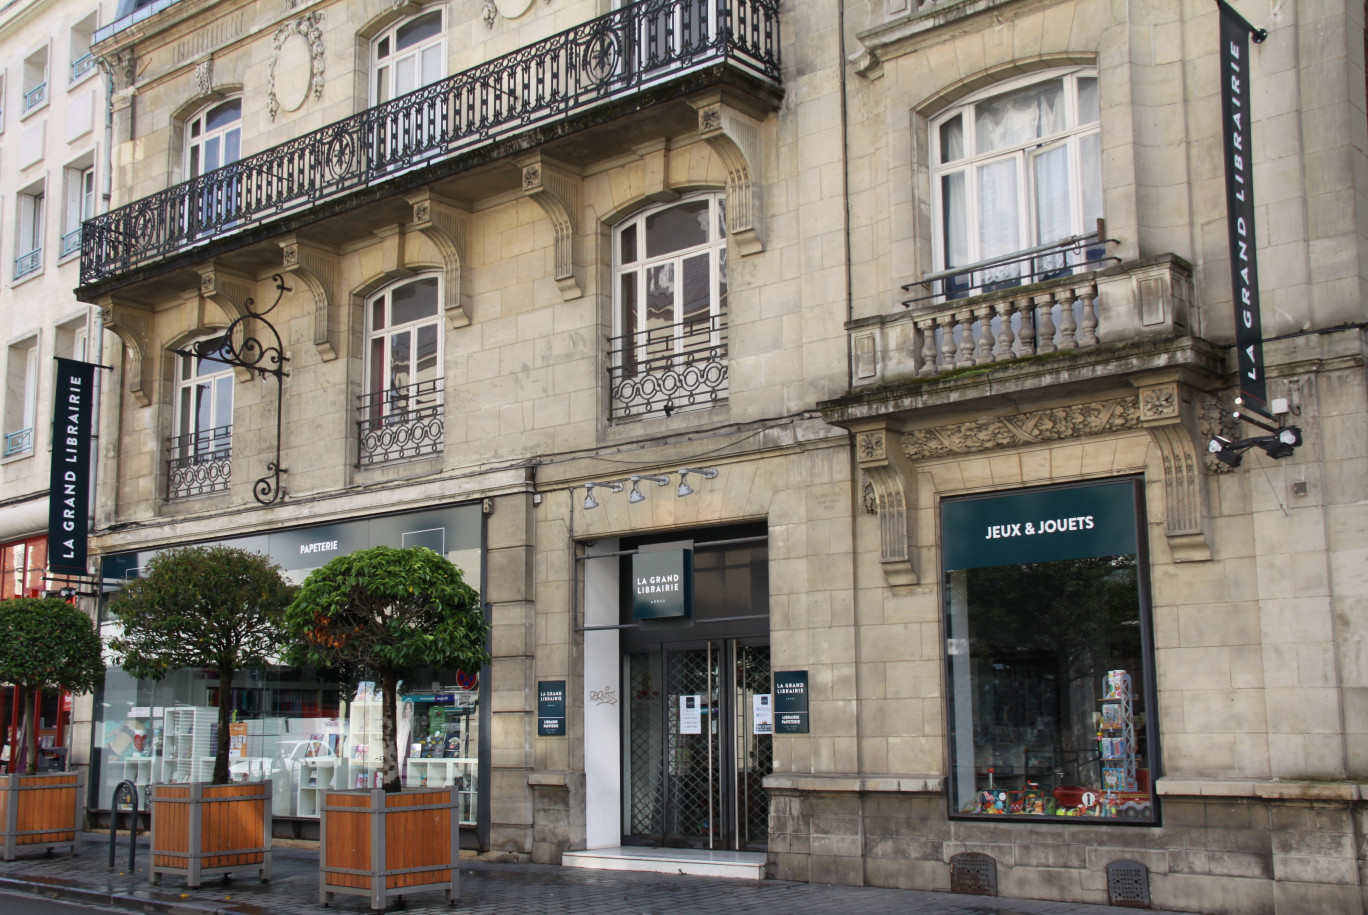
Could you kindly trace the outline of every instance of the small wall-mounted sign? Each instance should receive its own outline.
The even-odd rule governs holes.
[[[648,619],[686,618],[692,616],[692,549],[680,549],[637,553],[632,558],[632,591],[633,619]]]
[[[809,733],[808,671],[801,671],[775,671],[773,675],[774,681],[774,697],[775,733]]]
[[[565,680],[547,680],[538,682],[538,736],[564,736],[566,732],[565,707]]]

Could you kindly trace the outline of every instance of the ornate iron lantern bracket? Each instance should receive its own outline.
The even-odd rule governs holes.
[[[222,335],[195,343],[189,348],[173,352],[191,358],[210,358],[255,374],[262,380],[269,376],[276,380],[277,396],[275,457],[267,466],[267,474],[253,484],[253,495],[260,504],[270,505],[282,496],[281,475],[289,471],[281,466],[282,419],[283,415],[283,380],[289,376],[283,365],[290,360],[284,354],[282,340],[274,325],[265,317],[279,305],[284,293],[292,291],[284,282],[282,274],[273,274],[273,279],[278,293],[275,301],[266,311],[254,311],[255,300],[249,297],[244,304],[244,313],[230,324]]]

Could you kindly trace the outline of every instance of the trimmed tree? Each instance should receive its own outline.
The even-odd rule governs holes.
[[[123,627],[122,635],[110,641],[112,649],[122,655],[122,667],[135,677],[159,680],[172,671],[196,667],[214,669],[218,679],[218,723],[212,784],[229,783],[229,727],[232,710],[232,678],[236,672],[273,662],[283,647],[283,612],[296,591],[283,577],[280,567],[261,554],[224,546],[192,546],[166,550],[149,560],[142,577],[128,582],[111,600],[111,610]]]
[[[400,676],[410,668],[423,666],[474,671],[490,662],[485,645],[488,628],[476,591],[464,582],[462,571],[444,557],[424,547],[398,548],[380,546],[337,557],[310,574],[286,614],[286,628],[293,643],[290,654],[294,662],[334,668],[368,668],[376,673],[382,688],[383,788],[388,792],[401,791],[397,746],[397,688]]]
[[[34,696],[38,690],[62,690],[73,693],[92,692],[104,674],[100,638],[90,617],[77,607],[56,598],[17,598],[0,601],[0,682],[7,682],[19,689],[27,754],[24,772],[31,775],[36,773],[39,749],[34,727]]]

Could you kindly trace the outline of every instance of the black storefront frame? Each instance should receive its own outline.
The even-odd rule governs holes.
[[[1156,667],[1146,494],[1146,481],[1143,475],[1136,474],[999,490],[939,498],[937,509],[937,538],[939,547],[941,651],[945,697],[941,708],[945,722],[946,804],[948,819],[982,823],[1021,823],[1029,827],[1047,822],[1078,826],[1117,826],[1151,828],[1163,826],[1163,808],[1156,785],[1162,774],[1162,751],[1157,698]],[[1113,484],[1130,482],[1133,493],[1137,599],[1141,641],[1141,665],[1146,716],[1146,758],[1149,768],[1149,789],[1152,814],[1148,819],[1117,817],[1081,817],[1025,814],[995,815],[959,812],[955,799],[955,769],[954,689],[949,650],[949,573],[945,567],[944,515],[942,508],[945,504],[987,500],[1023,494],[1045,494]]]
[[[487,594],[488,572],[488,514],[481,499],[464,501],[367,515],[357,515],[311,524],[285,525],[223,538],[204,538],[138,549],[111,551],[100,556],[101,574],[108,581],[106,562],[123,558],[155,553],[180,546],[225,544],[265,553],[263,542],[270,534],[293,535],[427,514],[465,512],[478,519],[478,541],[481,605],[486,621],[492,621],[492,608]],[[489,847],[492,805],[490,779],[492,752],[490,693],[491,689],[490,666],[479,671],[479,731],[477,749],[479,784],[476,802],[476,824],[473,829],[475,843],[481,850]],[[108,815],[108,808],[101,805],[99,793],[105,756],[99,730],[107,719],[92,714],[87,806],[90,813]],[[291,824],[296,838],[309,832],[302,824],[317,823],[316,818],[273,815],[273,822]],[[107,606],[112,589],[101,595],[97,612],[97,626],[109,621]],[[92,694],[94,709],[103,709],[106,689],[103,676]],[[132,564],[122,566],[126,572],[139,566]],[[464,826],[461,833],[468,835],[473,827]],[[492,634],[486,637],[486,650],[490,648]],[[332,556],[317,560],[319,567]]]

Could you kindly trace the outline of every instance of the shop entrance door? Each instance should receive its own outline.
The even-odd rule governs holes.
[[[773,769],[772,728],[763,709],[757,726],[755,697],[771,695],[770,648],[766,639],[719,639],[702,642],[673,643],[623,654],[627,698],[623,710],[624,784],[623,844],[760,851],[767,848],[769,798],[761,782]]]

